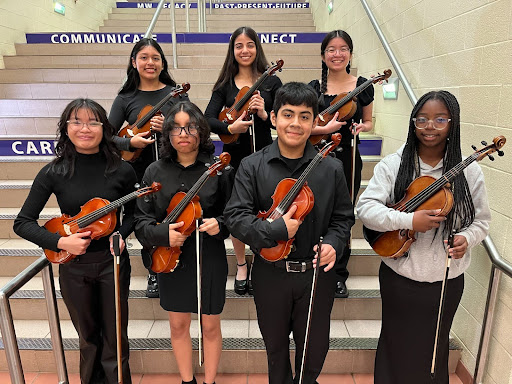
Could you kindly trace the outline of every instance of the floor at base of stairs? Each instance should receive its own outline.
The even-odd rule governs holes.
[[[319,384],[373,384],[373,374],[322,374],[318,379]],[[216,384],[263,384],[268,383],[267,374],[219,374],[216,379]],[[181,380],[179,374],[132,374],[132,384],[180,384]],[[48,384],[57,382],[57,375],[54,373],[24,373],[26,384]],[[5,384],[10,383],[10,377],[8,372],[0,372],[0,383]],[[69,384],[80,384],[79,374],[69,374]],[[462,381],[458,378],[456,374],[450,374],[450,384],[462,384]],[[203,375],[197,375],[198,383],[202,383]]]

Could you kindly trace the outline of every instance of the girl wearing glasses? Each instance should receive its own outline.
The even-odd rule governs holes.
[[[117,133],[125,123],[134,124],[140,111],[147,105],[154,106],[172,91],[177,85],[168,72],[168,64],[163,51],[159,44],[154,39],[144,38],[134,45],[130,56],[127,71],[127,79],[114,101],[110,112],[109,119]],[[155,140],[145,134],[141,133],[130,139],[114,137],[115,142],[119,149],[126,151],[137,148],[144,148],[139,158],[131,164],[136,172],[139,183],[147,166],[156,160],[156,145]],[[156,115],[151,120],[152,129],[157,132],[161,132],[165,115],[175,102],[179,100],[188,100],[188,96],[182,94],[177,98],[171,98],[161,110],[163,115]],[[158,297],[158,287],[155,274],[150,271],[146,293],[148,297]]]
[[[73,216],[79,213],[82,206],[92,198],[102,198],[113,201],[127,195],[134,190],[136,175],[132,168],[122,160],[112,140],[114,129],[108,120],[104,109],[94,101],[87,99],[76,99],[67,105],[58,122],[56,158],[39,172],[32,185],[29,195],[15,221],[14,229],[17,234],[45,249],[56,251],[65,250],[76,256],[72,261],[59,265],[59,280],[61,293],[79,337],[80,355],[80,377],[82,383],[117,383],[116,327],[115,298],[111,241],[108,236],[95,240],[90,239],[91,232],[81,232],[64,237],[48,231],[37,223],[40,214],[51,194],[55,194],[61,213]],[[120,226],[119,209],[116,230],[121,236],[120,288],[123,377],[126,383],[131,383],[127,332],[128,316],[128,297],[131,266],[124,241],[133,230],[133,221],[134,202],[125,205],[124,216]]]
[[[416,240],[404,256],[397,258],[383,258],[379,274],[382,303],[382,327],[376,356],[374,380],[376,384],[448,383],[449,331],[463,291],[464,273],[470,262],[470,249],[482,241],[488,233],[490,216],[482,170],[476,162],[467,167],[451,184],[455,204],[447,217],[437,216],[437,210],[421,210],[411,213],[400,212],[388,207],[402,199],[409,184],[418,176],[430,176],[437,179],[462,161],[460,142],[460,109],[456,98],[448,91],[432,91],[422,96],[412,110],[406,143],[395,153],[387,156],[375,167],[374,174],[357,205],[358,216],[369,229],[382,232],[404,229],[417,231]],[[430,375],[442,281],[445,275],[446,244],[449,228],[455,228],[454,245],[449,251],[453,258],[449,272],[449,278],[446,288],[446,299],[440,334],[435,380],[431,380]]]
[[[160,304],[169,314],[172,346],[183,383],[196,383],[192,367],[192,348],[190,334],[191,313],[197,313],[196,266],[196,257],[195,234],[187,237],[176,231],[184,222],[160,224],[167,215],[166,210],[172,197],[179,191],[187,192],[215,160],[213,156],[214,146],[210,138],[210,132],[207,121],[197,106],[189,102],[179,102],[168,113],[165,119],[161,142],[161,159],[151,164],[144,174],[143,181],[150,184],[154,181],[162,183],[162,189],[147,199],[138,199],[137,205],[135,233],[142,245],[147,248],[154,246],[180,246],[182,251],[177,268],[172,273],[158,273],[158,281],[160,288]],[[224,240],[229,234],[224,223],[223,210],[230,196],[234,177],[232,169],[225,168],[219,175],[210,178],[198,193],[204,218],[199,230],[203,232],[202,285],[202,325],[204,345],[204,357],[205,383],[214,383],[222,347],[220,317],[225,301],[225,290],[228,272]]]
[[[325,111],[338,94],[350,92],[365,82],[366,78],[360,76],[356,77],[350,74],[350,68],[353,51],[353,45],[351,37],[344,30],[335,30],[328,33],[324,38],[321,44],[322,72],[321,80],[314,80],[309,83],[316,91],[319,97],[319,111]],[[339,132],[343,135],[339,150],[335,152],[337,158],[343,162],[346,180],[350,192],[352,187],[352,176],[350,172],[354,172],[354,179],[353,204],[360,188],[361,178],[362,162],[358,147],[355,156],[355,163],[352,167],[352,151],[351,146],[352,134],[351,129],[357,133],[371,131],[373,127],[372,120],[372,115],[374,95],[374,90],[372,84],[357,96],[357,108],[353,117],[348,121],[337,121],[338,116],[337,112],[333,119],[324,126],[316,126],[311,134],[317,135]],[[335,267],[337,278],[336,297],[346,298],[349,294],[345,283],[349,275],[347,266],[351,251],[347,246],[340,260]]]
[[[229,43],[226,58],[218,79],[213,88],[213,92],[205,114],[211,129],[214,133],[227,135],[232,134],[240,134],[238,141],[232,144],[225,144],[223,150],[230,153],[232,165],[236,170],[242,159],[251,153],[251,140],[248,131],[251,121],[244,113],[233,124],[227,124],[218,119],[220,112],[226,107],[231,107],[240,89],[246,86],[251,87],[266,69],[269,65],[256,32],[251,27],[240,27],[233,32]],[[255,150],[259,150],[272,142],[270,114],[273,104],[276,90],[283,84],[277,76],[270,76],[265,79],[258,92],[250,100],[249,105],[251,110],[255,111],[254,120]],[[247,292],[252,293],[245,255],[245,244],[232,237],[233,245],[237,262],[237,273],[235,278],[234,289],[237,294],[243,295]]]

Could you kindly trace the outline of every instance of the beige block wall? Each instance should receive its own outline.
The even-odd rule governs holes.
[[[479,145],[481,140],[490,141],[495,135],[504,135],[510,140],[505,149],[506,155],[493,163],[486,159],[480,163],[484,171],[492,215],[491,236],[502,256],[512,263],[512,213],[509,200],[512,182],[511,152],[508,147],[512,146],[512,79],[509,75],[512,71],[512,0],[368,0],[369,5],[413,88],[417,97],[432,89],[447,89],[457,96],[461,105],[462,133],[462,148],[465,155],[472,153],[471,144]],[[334,0],[334,11],[329,15],[327,11],[327,0],[310,0],[318,31],[345,29],[354,41],[354,65],[360,74],[367,77],[392,66],[359,0]],[[463,346],[462,362],[472,373],[474,369],[486,296],[490,263],[482,246],[474,250],[472,264],[466,275],[465,293],[454,321],[453,333]],[[492,337],[489,363],[484,383],[512,384],[512,279],[503,277]],[[412,106],[401,86],[398,101],[384,101],[377,85],[374,109],[376,134],[384,137],[383,155],[393,152],[405,141],[409,116]]]
[[[15,55],[15,43],[26,43],[25,33],[50,32],[91,32],[98,31],[99,27],[107,17],[116,0],[59,0],[66,8],[64,16],[53,12],[54,5],[53,0],[0,0],[0,68],[4,68],[3,55]]]

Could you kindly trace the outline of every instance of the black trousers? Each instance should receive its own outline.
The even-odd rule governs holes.
[[[382,262],[379,273],[382,302],[382,327],[377,349],[374,376],[374,384],[449,384],[448,366],[449,344],[449,333],[455,313],[462,296],[464,285],[464,274],[448,281],[446,287],[446,298],[440,335],[435,377],[433,380],[430,375],[442,282],[428,283],[415,281],[399,275]]]
[[[351,182],[352,184],[351,174],[352,152],[350,147],[343,147],[341,152],[339,151],[335,152],[337,158],[343,162],[344,172],[349,192],[351,191]],[[337,280],[344,282],[348,279],[349,273],[347,269],[347,266],[351,253],[350,247],[346,247],[340,259],[335,265],[335,269],[337,276]],[[362,161],[359,151],[359,145],[356,152],[354,173],[355,171],[354,186],[354,203],[360,188],[361,183]]]
[[[59,279],[62,296],[70,314],[73,324],[79,335],[80,361],[80,375],[82,384],[118,383],[117,376],[116,322],[115,307],[115,290],[113,272],[113,258],[108,251],[86,253],[66,264],[60,265],[60,275]],[[128,298],[131,268],[129,258],[125,251],[120,264],[120,279],[122,347],[123,383],[131,384],[131,378],[129,364],[129,349],[127,333],[128,317]]]
[[[290,384],[294,382],[290,359],[289,342],[289,336],[292,331],[296,347],[295,362],[295,383],[299,377],[303,352],[313,273],[312,269],[302,273],[292,273],[265,261],[256,254],[252,274],[252,281],[259,326],[267,350],[269,384]],[[321,267],[314,302],[310,336],[306,360],[304,376],[304,384],[312,384],[320,374],[329,348],[330,316],[333,304],[336,281],[334,270],[325,273]]]

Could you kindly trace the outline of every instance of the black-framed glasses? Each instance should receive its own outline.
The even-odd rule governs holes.
[[[85,126],[92,130],[97,129],[98,129],[103,126],[103,123],[98,121],[82,122],[78,120],[68,120],[67,123],[70,128],[76,131],[80,130]]]
[[[421,130],[422,129],[426,129],[431,122],[433,127],[433,128],[437,130],[442,130],[446,128],[451,119],[447,118],[439,117],[432,120],[423,117],[420,117],[416,118],[412,118],[413,121],[416,128]]]
[[[174,126],[170,131],[170,136],[180,136],[183,130],[188,135],[196,135],[198,132],[198,128],[196,125],[190,124],[192,125],[184,126]]]

